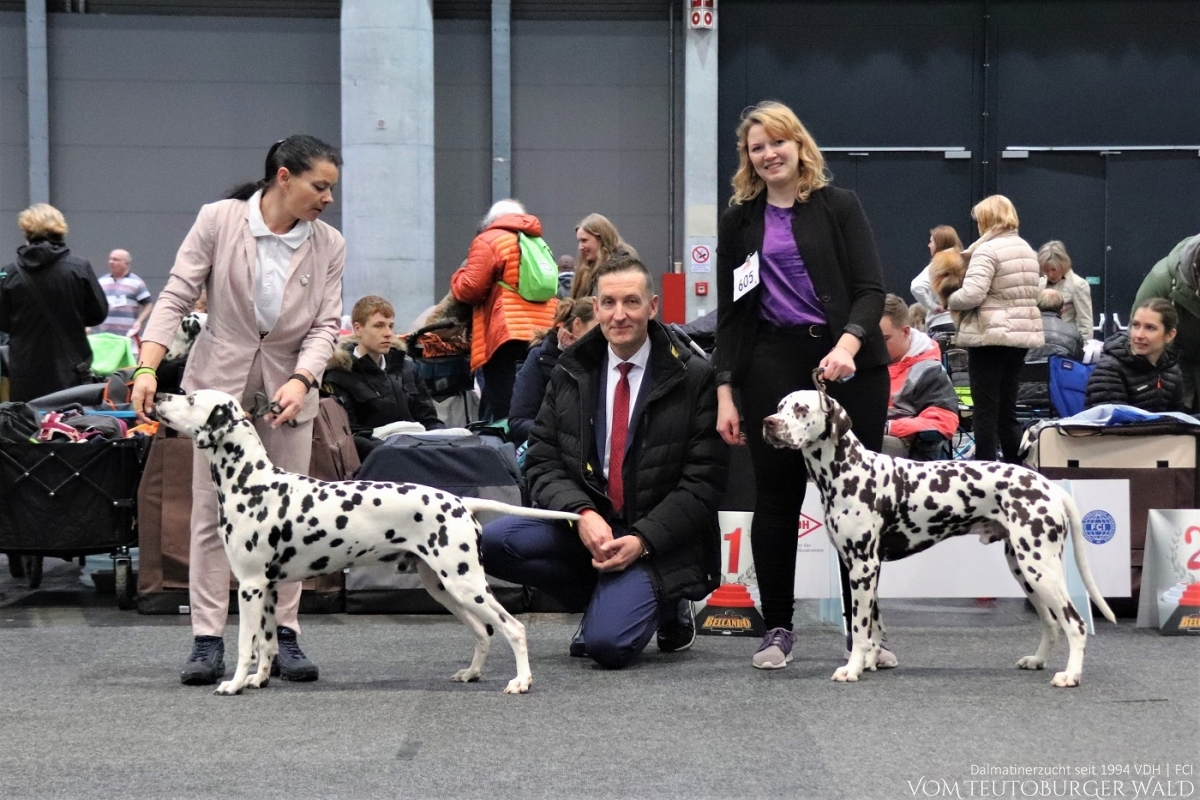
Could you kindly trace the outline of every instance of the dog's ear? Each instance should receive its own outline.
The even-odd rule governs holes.
[[[822,403],[826,421],[826,437],[833,441],[839,441],[845,434],[851,430],[851,419],[842,406],[827,395],[823,395]]]
[[[215,447],[217,442],[222,438],[225,431],[232,426],[236,419],[234,411],[230,404],[224,403],[214,407],[205,422],[197,432],[194,441],[197,446],[203,448]]]

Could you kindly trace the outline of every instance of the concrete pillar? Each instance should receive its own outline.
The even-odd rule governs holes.
[[[717,306],[715,275],[719,188],[718,181],[718,64],[717,31],[713,29],[687,29],[687,13],[681,22],[685,27],[684,121],[684,249],[682,259],[687,277],[687,312],[689,320],[715,310]],[[696,296],[695,284],[706,281],[708,288],[707,296]]]
[[[27,97],[28,125],[29,203],[50,202],[49,161],[49,133],[47,45],[47,18],[45,2],[25,2],[27,48]]]
[[[435,300],[434,255],[434,81],[432,0],[343,0],[341,18],[342,153],[345,161],[341,181],[343,231],[348,245],[344,287],[345,313],[364,294],[385,296],[395,307],[398,328],[402,328]]]
[[[512,169],[511,144],[511,4],[509,0],[492,0],[491,52],[492,56],[492,202],[512,197],[511,173]]]

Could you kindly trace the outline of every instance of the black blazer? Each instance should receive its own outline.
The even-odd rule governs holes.
[[[885,298],[881,268],[870,225],[854,192],[829,186],[812,192],[808,201],[793,204],[793,235],[824,311],[835,342],[846,331],[863,341],[855,360],[856,368],[863,369],[887,364],[889,359],[879,326]],[[751,253],[761,252],[765,231],[766,191],[749,202],[730,207],[722,215],[718,231],[717,266],[718,324],[714,361],[717,383],[740,384],[749,363],[758,327],[761,284],[737,301],[733,301],[733,273]]]

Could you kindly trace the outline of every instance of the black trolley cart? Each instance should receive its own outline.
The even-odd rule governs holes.
[[[150,439],[141,437],[125,439],[95,439],[79,442],[0,442],[0,552],[8,552],[10,559],[23,555],[32,588],[41,582],[41,558],[48,556],[70,559],[109,552],[114,560],[114,580],[118,606],[123,609],[133,608],[135,589],[129,548],[137,544],[137,491]]]

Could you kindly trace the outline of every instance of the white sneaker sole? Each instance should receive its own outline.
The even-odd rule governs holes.
[[[784,657],[784,661],[781,663],[775,663],[769,662],[759,663],[752,661],[752,666],[757,669],[766,670],[777,670],[785,667],[791,662],[793,658],[792,654],[789,654]]]

